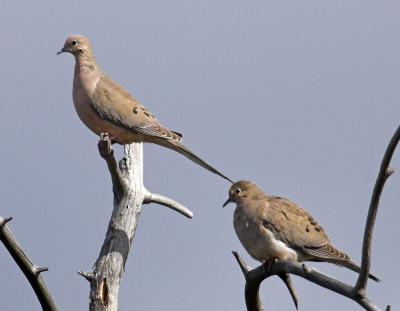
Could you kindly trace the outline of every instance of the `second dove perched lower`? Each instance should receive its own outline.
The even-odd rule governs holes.
[[[75,58],[75,65],[73,87],[73,99],[76,110],[83,123],[96,134],[108,133],[112,141],[122,144],[127,144],[135,142],[148,142],[157,144],[179,152],[194,162],[214,173],[232,182],[231,180],[197,156],[182,144],[182,135],[169,130],[161,125],[153,115],[132,96],[120,86],[103,73],[97,64],[88,39],[80,35],[75,35],[67,38],[63,48],[57,54],[69,51]]]
[[[262,262],[268,262],[273,260],[316,261],[333,263],[347,268],[356,272],[360,272],[360,267],[352,261],[349,256],[332,245],[324,230],[310,214],[289,200],[284,198],[267,195],[251,181],[239,181],[230,186],[229,197],[224,206],[231,202],[237,204],[234,214],[234,227],[238,237],[244,247],[253,258]],[[379,281],[376,277],[370,274],[368,278]]]

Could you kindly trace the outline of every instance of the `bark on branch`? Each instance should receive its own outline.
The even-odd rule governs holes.
[[[120,282],[124,271],[124,267],[134,238],[139,215],[143,204],[152,203],[157,203],[168,207],[180,213],[189,218],[193,215],[191,211],[173,200],[157,194],[150,193],[143,185],[143,148],[142,143],[136,143],[124,146],[125,156],[118,164],[114,157],[110,139],[107,134],[102,134],[98,145],[100,154],[106,161],[112,180],[114,196],[114,207],[107,231],[105,239],[98,258],[95,264],[92,272],[77,272],[90,282],[90,300],[89,309],[92,311],[118,311],[118,295]]]
[[[356,284],[352,286],[335,279],[303,264],[297,262],[285,261],[276,262],[268,267],[261,265],[254,269],[249,268],[237,252],[233,252],[244,275],[246,280],[245,291],[246,306],[249,311],[263,311],[265,310],[259,298],[259,288],[263,280],[273,275],[281,275],[285,273],[289,273],[297,275],[314,283],[351,299],[355,301],[366,310],[371,311],[382,311],[368,299],[366,290],[371,261],[371,245],[374,226],[380,199],[386,180],[393,174],[394,170],[389,167],[393,154],[400,139],[400,125],[393,136],[389,143],[382,160],[379,173],[376,181],[372,195],[365,227],[363,240],[361,269]],[[388,305],[385,310],[391,310],[390,305]],[[293,288],[291,285],[288,288],[290,292]],[[294,297],[291,291],[292,298]]]
[[[29,282],[35,293],[41,305],[43,310],[55,311],[58,310],[49,291],[46,286],[44,281],[41,275],[41,273],[49,269],[46,267],[38,267],[32,263],[30,259],[25,253],[12,233],[6,224],[13,219],[11,218],[4,218],[0,217],[0,239],[6,248]]]

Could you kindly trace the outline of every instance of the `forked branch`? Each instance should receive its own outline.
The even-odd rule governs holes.
[[[143,204],[152,203],[157,203],[168,207],[176,211],[189,218],[192,218],[192,212],[182,205],[169,198],[149,192],[143,185],[143,147],[141,143],[136,143],[124,146],[125,156],[118,164],[114,157],[110,139],[107,134],[102,134],[98,145],[100,154],[106,161],[112,180],[114,196],[114,207],[107,231],[105,239],[98,258],[95,264],[92,272],[77,272],[90,282],[90,311],[97,311],[101,310],[114,311],[118,310],[118,295],[120,282],[123,275],[126,261],[133,242],[140,212]]]
[[[367,296],[366,290],[371,261],[371,245],[374,226],[380,199],[386,180],[393,174],[394,170],[389,167],[393,154],[400,139],[400,128],[399,126],[389,143],[382,160],[379,172],[372,195],[365,227],[363,240],[361,269],[356,284],[353,286],[339,281],[303,264],[297,262],[285,261],[280,261],[273,264],[268,268],[263,265],[251,270],[236,252],[233,253],[238,262],[246,280],[245,291],[246,306],[249,311],[262,311],[264,308],[259,298],[259,288],[262,281],[267,278],[273,275],[281,275],[284,273],[289,273],[297,275],[318,285],[331,290],[339,294],[347,297],[355,301],[368,311],[379,311],[381,310],[370,301]],[[390,305],[388,305],[385,310],[390,310]]]

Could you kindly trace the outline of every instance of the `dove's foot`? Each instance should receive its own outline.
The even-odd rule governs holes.
[[[108,134],[109,133],[101,133],[100,135],[100,139],[98,145],[99,152],[102,157],[105,158],[109,157],[113,155],[113,150],[111,146],[112,144],[112,142]]]
[[[273,257],[263,262],[263,265],[264,271],[268,270],[271,266],[279,260],[277,257]]]

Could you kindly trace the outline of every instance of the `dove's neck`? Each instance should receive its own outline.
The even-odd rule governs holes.
[[[76,62],[75,62],[74,85],[74,89],[82,88],[85,93],[89,95],[93,93],[98,82],[100,77],[100,70],[99,70],[94,57],[91,53],[82,53],[82,54],[75,56]]]
[[[86,51],[82,53],[74,56],[76,60],[75,67],[75,71],[78,72],[85,71],[90,70],[88,71],[93,71],[98,68],[93,53],[90,51]]]

